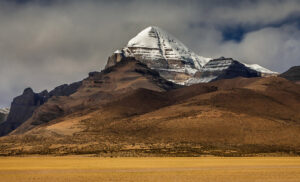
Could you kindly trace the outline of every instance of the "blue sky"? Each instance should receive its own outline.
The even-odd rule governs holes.
[[[256,63],[275,71],[282,72],[292,66],[299,65],[300,49],[300,1],[292,0],[286,1],[280,0],[240,1],[234,0],[228,1],[214,0],[184,1],[168,0],[164,1],[152,0],[145,1],[139,0],[122,1],[78,0],[1,0],[0,5],[0,86],[0,107],[9,106],[13,98],[22,93],[24,88],[31,87],[37,92],[45,89],[49,90],[60,84],[69,83],[83,79],[89,72],[103,69],[108,57],[113,51],[126,45],[129,40],[146,27],[152,25],[158,26],[175,36],[195,52],[202,56],[215,58],[221,56],[230,57],[246,63]]]

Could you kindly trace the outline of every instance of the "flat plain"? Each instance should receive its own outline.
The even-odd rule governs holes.
[[[271,182],[300,182],[300,157],[236,157],[232,158],[228,157],[205,157],[191,158],[193,157],[163,158],[150,157],[144,158],[104,158],[98,157],[76,156],[56,157],[35,156],[31,157],[0,157],[0,182],[37,182],[41,181],[46,182],[82,182],[87,181],[92,182],[121,181],[125,182],[130,181],[135,182],[139,181],[148,182],[159,181],[166,182],[171,181],[186,182],[190,181],[205,182]]]

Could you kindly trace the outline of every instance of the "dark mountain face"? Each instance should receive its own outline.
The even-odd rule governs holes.
[[[197,77],[200,79],[210,79],[210,81],[213,81],[223,79],[229,79],[237,77],[244,77],[248,78],[253,77],[257,77],[261,76],[260,73],[247,67],[243,64],[231,58],[220,58],[218,59],[214,59],[208,62],[200,71],[196,73],[195,77]]]
[[[14,99],[11,105],[11,109],[6,122],[0,125],[0,136],[6,135],[7,134],[18,127],[19,126],[25,121],[29,118],[30,118],[36,108],[41,105],[48,100],[47,99],[46,95],[49,93],[45,91],[39,94],[34,93],[32,89],[28,88],[24,90],[23,94],[15,98]]]
[[[1,112],[1,108],[0,111],[0,124],[6,121],[8,113],[6,112]]]
[[[77,82],[67,85],[69,84],[64,84],[55,88],[51,91],[49,92],[48,97],[49,98],[51,98],[53,96],[68,96],[76,92],[81,85],[82,84],[79,80],[79,82]]]
[[[2,113],[0,113],[0,124],[6,120],[6,115]]]
[[[69,95],[73,93],[78,89],[81,84],[81,82],[77,82],[70,85],[65,84],[56,88],[50,92],[46,91],[47,90],[40,92],[42,93],[34,93],[32,89],[30,88],[26,88],[23,93],[23,94],[14,98],[11,107],[9,114],[5,123],[0,124],[0,136],[2,136],[6,135],[17,128],[18,127],[31,117],[36,109],[48,101],[48,99],[54,96],[65,96]]]
[[[292,67],[287,71],[279,75],[279,76],[287,79],[291,81],[300,81],[300,66],[295,66],[293,67]]]

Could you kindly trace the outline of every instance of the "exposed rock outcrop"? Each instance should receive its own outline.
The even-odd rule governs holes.
[[[226,58],[222,57],[220,58],[211,60],[201,69],[197,72],[196,73],[193,78],[189,79],[185,84],[187,85],[196,84],[194,83],[208,82],[223,79],[228,79],[238,77],[247,77],[245,78],[253,77],[257,77],[261,76],[261,73],[255,70],[251,69],[243,64],[231,58]]]
[[[48,97],[51,98],[53,96],[68,96],[76,92],[81,85],[82,84],[80,80],[79,82],[75,82],[71,84],[64,84],[59,86],[55,88],[51,91],[49,92]]]
[[[23,94],[14,98],[11,107],[9,114],[8,114],[6,122],[2,123],[0,126],[0,136],[2,136],[6,135],[17,128],[18,127],[31,117],[36,109],[48,101],[48,99],[54,96],[67,96],[72,94],[80,87],[81,83],[82,82],[76,82],[74,83],[69,85],[65,84],[58,87],[49,92],[45,90],[40,93],[36,93],[30,88],[26,88],[23,92]]]
[[[19,126],[25,121],[29,118],[30,118],[34,111],[37,107],[43,104],[47,101],[48,97],[47,98],[48,92],[44,91],[40,93],[34,93],[32,89],[30,88],[26,88],[23,93],[23,94],[15,98],[14,99],[11,105],[11,109],[6,121],[6,122],[0,125],[0,136],[6,135],[7,134],[18,127]]]
[[[70,114],[78,112],[89,111],[96,109],[114,100],[117,100],[125,94],[135,91],[137,89],[145,89],[162,92],[181,87],[169,81],[168,81],[161,77],[158,72],[149,68],[144,64],[132,58],[124,58],[112,66],[100,72],[91,72],[88,77],[81,82],[81,87],[72,95],[66,95],[63,97],[58,97],[54,96],[48,99],[46,103],[36,109],[30,118],[28,119],[12,133],[17,134],[23,133],[30,130],[38,125],[49,123],[51,121]],[[61,94],[60,88],[64,88],[64,85],[56,88],[54,93],[58,93]]]
[[[116,65],[116,64],[126,58],[125,57],[125,56],[123,51],[118,50],[114,52],[112,56],[109,57],[107,63],[105,67],[105,69],[112,66]]]
[[[300,66],[295,66],[293,67],[292,67],[287,71],[281,74],[280,77],[286,78],[287,79],[291,81],[293,81],[300,82]]]

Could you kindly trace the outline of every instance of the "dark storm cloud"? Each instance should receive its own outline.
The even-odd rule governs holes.
[[[94,0],[86,1],[57,0],[53,1],[45,0],[8,0],[0,2],[0,106],[8,106],[13,97],[21,93],[25,87],[31,86],[36,92],[45,89],[51,89],[60,84],[80,80],[86,76],[89,71],[99,70],[103,68],[109,55],[116,49],[123,47],[127,42],[131,38],[144,28],[150,25],[156,25],[171,33],[194,51],[203,56],[212,57],[227,56],[236,58],[248,63],[257,63],[277,71],[283,71],[293,65],[299,64],[300,44],[299,20],[300,5],[299,1],[179,1],[160,1],[156,0],[148,1],[98,1]]]

